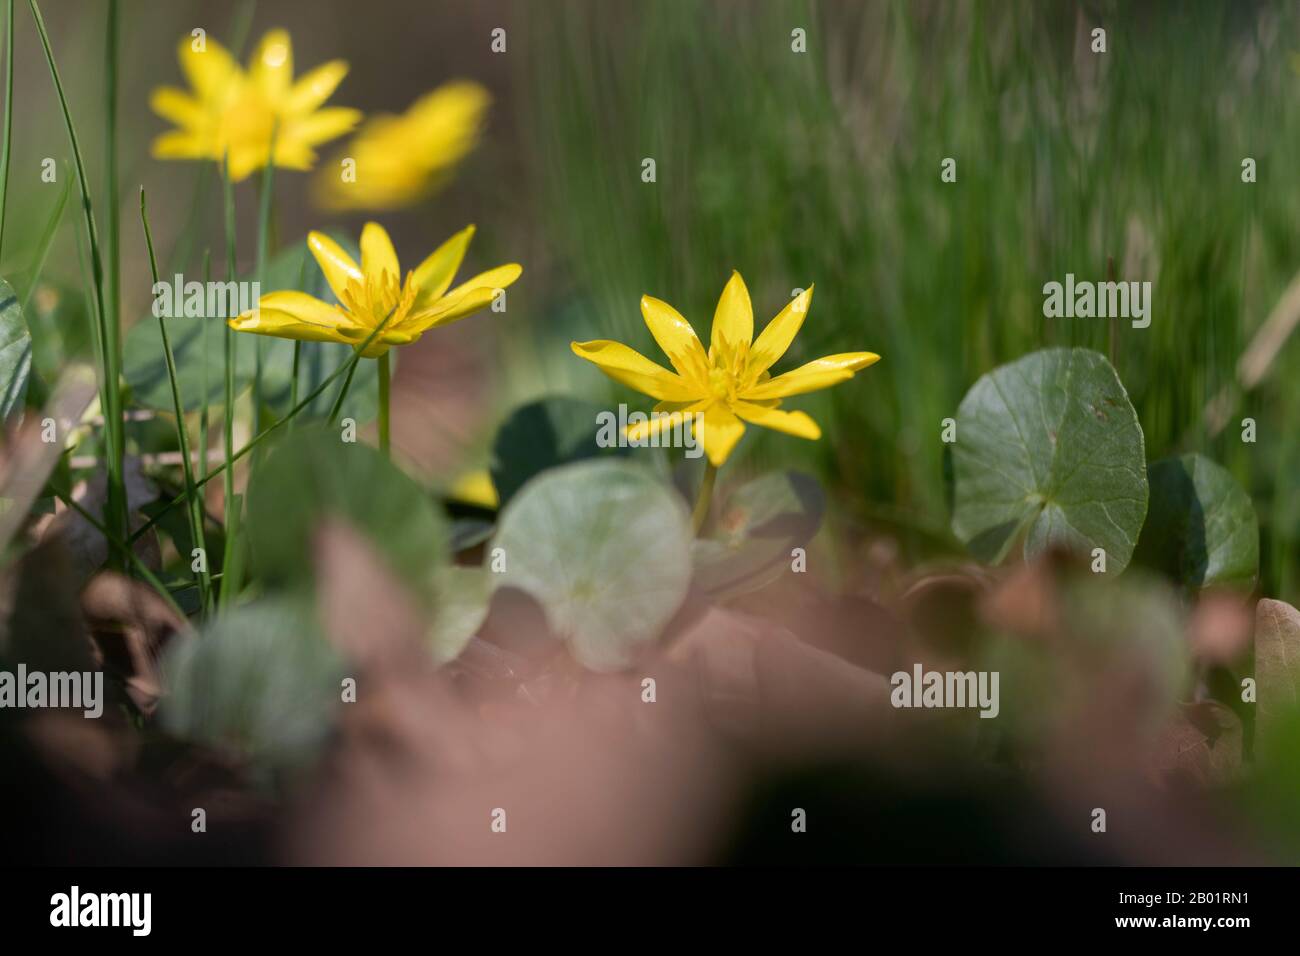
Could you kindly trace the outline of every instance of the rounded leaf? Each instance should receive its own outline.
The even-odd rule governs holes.
[[[1224,586],[1251,589],[1259,567],[1259,533],[1257,517],[1249,496],[1226,469],[1197,453],[1157,460],[1148,471],[1152,502],[1138,546],[1138,560],[1190,587]]]
[[[576,659],[593,670],[611,671],[632,665],[640,648],[656,639],[684,601],[691,578],[691,528],[685,506],[675,491],[635,464],[587,460],[550,470],[528,482],[502,512],[496,536],[489,547],[488,563],[503,559],[506,571],[492,576],[496,587],[511,586],[530,594],[544,609],[551,631],[567,641]]]
[[[1086,552],[1104,548],[1107,574],[1122,572],[1131,558],[1146,513],[1148,496],[1143,435],[1134,409],[1114,369],[1101,354],[1089,350],[1056,348],[1038,351],[981,377],[965,396],[958,410],[956,441],[952,448],[954,510],[951,528],[979,560],[993,563],[1001,560],[1022,535],[1026,558],[1056,546]]]
[[[448,539],[445,523],[422,488],[370,445],[342,441],[340,429],[314,426],[297,430],[271,453],[263,465],[254,473],[249,486],[247,525],[253,561],[259,575],[273,581],[287,582],[313,575],[313,536],[328,517],[340,517],[364,535],[415,594],[427,595],[435,575],[447,559]]]

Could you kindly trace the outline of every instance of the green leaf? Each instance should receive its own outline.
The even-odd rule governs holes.
[[[793,549],[805,547],[818,530],[825,508],[825,496],[816,478],[792,471],[771,473],[749,482],[731,492],[717,511],[711,536],[694,540],[692,547],[696,586],[713,598],[731,597],[759,589],[790,568]]]
[[[197,411],[206,399],[208,406],[221,407],[224,396],[224,368],[222,344],[225,326],[220,317],[180,317],[164,319],[176,362],[177,381],[183,405],[187,412]],[[174,410],[158,318],[150,314],[136,321],[127,334],[123,346],[123,376],[132,389],[134,401],[139,405],[171,414]],[[253,370],[250,353],[245,343],[252,339],[252,335],[240,337],[239,361],[235,371],[235,394],[240,394],[250,383]]]
[[[543,608],[552,631],[567,641],[577,661],[594,670],[609,671],[632,665],[639,648],[656,639],[685,599],[691,576],[691,527],[684,503],[672,488],[654,479],[647,471],[628,462],[584,461],[549,470],[527,483],[504,509],[489,553],[505,557],[506,572],[491,575],[496,587],[513,586],[531,595]]]
[[[1257,701],[1256,752],[1275,758],[1283,757],[1294,762],[1294,753],[1285,755],[1277,749],[1274,737],[1279,727],[1300,716],[1300,611],[1285,602],[1261,598],[1256,607],[1255,654],[1255,669]]]
[[[200,636],[177,636],[169,645],[163,660],[165,695],[158,714],[163,727],[176,736],[213,746],[273,766],[306,764],[329,737],[340,698],[340,681],[344,671],[342,660],[323,637],[309,607],[296,601],[278,598],[240,607],[214,621]]]
[[[447,566],[437,573],[434,587],[436,599],[435,614],[429,637],[435,659],[440,664],[457,658],[487,618],[493,584],[490,573],[481,567]]]
[[[31,370],[32,350],[32,340],[26,325],[16,293],[5,280],[0,279],[0,419],[6,422],[22,415]]]
[[[253,561],[258,574],[275,583],[307,580],[313,573],[313,535],[328,517],[342,518],[367,537],[414,594],[428,596],[434,576],[447,559],[448,533],[444,522],[422,488],[375,449],[365,444],[342,442],[340,429],[322,426],[300,428],[275,448],[254,475],[249,486],[247,528]]]
[[[1249,496],[1224,468],[1197,453],[1155,461],[1147,472],[1152,500],[1135,559],[1191,587],[1227,586],[1251,589],[1259,567],[1259,535],[1257,518]]]
[[[618,456],[628,453],[626,448],[602,448],[595,443],[598,430],[597,415],[605,409],[594,403],[567,396],[552,396],[533,401],[516,409],[497,432],[492,450],[491,477],[503,505],[532,477],[548,469],[573,462],[605,455]]]
[[[1055,545],[1088,552],[1097,547],[1105,549],[1107,574],[1119,573],[1128,564],[1146,514],[1148,495],[1142,430],[1124,387],[1103,355],[1089,350],[1060,348],[1038,351],[983,376],[969,391],[958,408],[956,441],[953,447],[954,532],[982,562],[1000,562],[1020,536],[1024,535],[1024,554],[1030,558]]]

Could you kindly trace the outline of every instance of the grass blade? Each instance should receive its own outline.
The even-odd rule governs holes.
[[[202,613],[205,617],[210,610],[211,582],[207,559],[202,500],[198,495],[194,479],[185,414],[177,379],[175,361],[166,326],[165,316],[158,316],[159,327],[173,400],[185,488],[187,492],[188,513],[192,545],[201,551],[201,569],[196,573],[200,595]],[[153,280],[156,286],[159,282],[157,263],[147,212],[145,191],[142,186],[140,193],[140,211]]]
[[[108,531],[110,565],[119,570],[126,570],[129,556],[119,549],[127,531],[127,512],[123,472],[124,442],[120,387],[120,344],[117,326],[110,327],[104,292],[104,268],[84,162],[62,82],[37,0],[28,0],[54,84],[69,137],[77,173],[90,252],[102,368],[101,403],[105,425],[107,496],[105,511],[105,525]]]

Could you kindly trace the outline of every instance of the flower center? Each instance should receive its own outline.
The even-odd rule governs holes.
[[[734,381],[732,376],[726,369],[715,367],[709,370],[709,391],[714,398],[726,401],[734,401]]]

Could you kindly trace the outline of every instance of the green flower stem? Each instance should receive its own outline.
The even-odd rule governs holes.
[[[336,379],[345,374],[351,375],[365,350],[378,335],[391,316],[391,312],[354,351],[352,355],[316,387],[313,391],[291,408],[287,414],[274,422],[256,436],[230,459],[230,465],[246,456],[274,431],[292,420],[304,409],[311,405]],[[128,543],[133,543],[154,526],[172,508],[187,500],[187,492],[174,497],[128,539]],[[196,481],[196,489],[200,489],[212,480],[228,471],[227,464],[222,464]]]
[[[202,613],[205,617],[210,612],[211,583],[206,556],[207,552],[204,530],[203,502],[196,492],[185,414],[177,379],[175,361],[164,318],[160,316],[158,322],[172,395],[188,505],[187,509],[193,546],[200,549],[203,555],[202,570],[197,573]],[[157,263],[147,213],[145,191],[142,186],[140,193],[140,211],[154,284],[159,282]]]
[[[260,288],[265,279],[266,263],[270,239],[274,184],[274,158],[278,125],[272,130],[266,163],[261,177],[255,273]],[[254,432],[261,427],[263,388],[263,344],[260,337],[255,337],[254,346],[255,359],[252,392]]]
[[[208,371],[210,367],[206,357],[211,354],[209,350],[209,330],[210,322],[204,321],[201,328],[200,337],[203,357],[201,378],[202,392],[202,402],[199,412],[198,439],[198,459],[202,464],[202,469],[206,472],[209,443],[209,423],[210,419],[209,396],[210,384]],[[209,288],[208,284],[211,278],[211,256],[210,249],[204,249],[203,276],[204,288]]]
[[[3,123],[3,139],[0,145],[0,252],[3,247],[4,226],[11,144],[13,103],[14,0],[7,0],[5,28],[5,103]]]
[[[228,607],[240,583],[232,570],[235,564],[233,556],[238,544],[236,530],[238,501],[234,491],[234,382],[237,363],[237,344],[234,330],[226,323],[224,327],[224,369],[223,444],[225,463],[223,475],[225,544],[222,565],[223,580],[218,604],[223,610]],[[222,172],[223,196],[225,211],[227,278],[230,283],[236,282],[236,257],[235,204],[229,172],[229,154],[223,160]]]
[[[123,464],[124,450],[123,420],[120,389],[120,331],[115,322],[112,326],[104,294],[104,269],[84,162],[59,72],[54,57],[46,28],[36,0],[28,0],[54,84],[67,130],[77,172],[91,260],[97,324],[97,345],[102,367],[100,390],[101,409],[104,417],[107,482],[107,498],[105,508],[106,537],[110,543],[110,566],[125,571],[130,555],[119,550],[128,530]],[[110,76],[110,83],[115,86],[115,79]]]
[[[111,342],[117,356],[115,360],[120,368],[121,343],[120,338],[120,257],[120,205],[118,173],[117,129],[118,37],[119,29],[118,0],[108,0],[107,11],[105,63],[105,132],[104,136],[105,170],[105,244],[107,263],[105,298],[108,308],[107,319]]]
[[[708,461],[692,515],[692,526],[694,533],[698,535],[706,522],[709,512],[718,470],[712,463]]]
[[[377,359],[378,363],[378,396],[379,404],[378,413],[379,447],[384,456],[391,457],[390,444],[390,399],[391,349]]]

